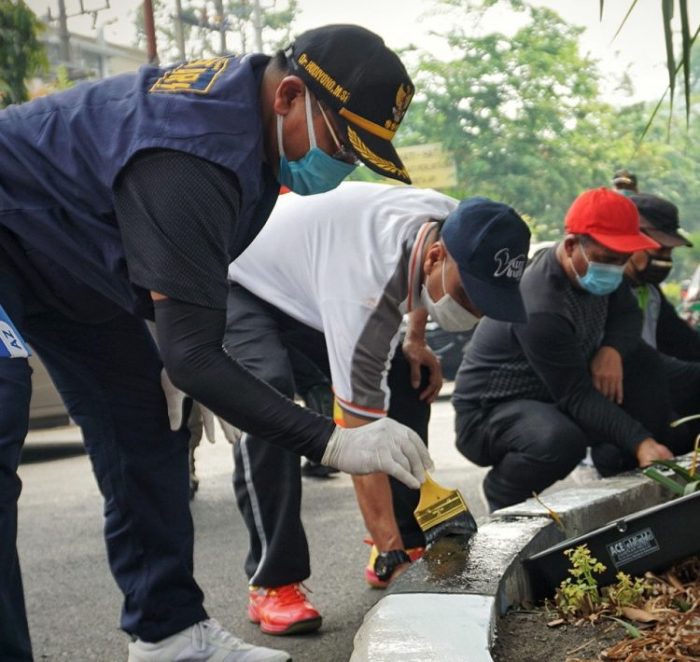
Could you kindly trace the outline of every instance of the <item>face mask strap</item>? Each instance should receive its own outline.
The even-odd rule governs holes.
[[[310,93],[308,88],[305,93],[305,110],[307,125],[307,129],[310,147],[310,150],[315,148],[317,144],[313,122],[311,107]],[[283,116],[277,114],[276,126],[278,146],[278,150],[281,157],[286,157],[283,142]]]
[[[279,153],[282,158],[286,157],[283,144],[283,130],[282,132],[283,117],[278,114],[276,124],[277,133],[278,149]]]
[[[443,263],[441,273],[441,281],[443,292],[443,296],[447,294],[445,283],[445,271],[447,264],[447,259],[446,255],[443,259]]]
[[[309,137],[310,150],[315,149],[317,145],[314,126],[313,123],[313,119],[310,95],[311,94],[307,87],[305,94],[305,109],[307,125],[308,139]]]

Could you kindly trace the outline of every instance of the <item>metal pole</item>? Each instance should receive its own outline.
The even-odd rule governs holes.
[[[253,24],[255,36],[255,42],[256,52],[261,53],[263,52],[262,34],[262,22],[260,0],[253,0]]]
[[[226,55],[227,51],[226,34],[225,20],[223,4],[223,0],[215,0],[215,6],[219,22],[220,44],[220,55]]]
[[[184,32],[182,18],[182,9],[181,0],[175,0],[175,29],[176,39],[180,60],[185,61],[186,59]]]
[[[143,0],[144,27],[147,41],[147,59],[150,64],[158,64],[158,60],[154,22],[153,7],[151,0]]]
[[[70,63],[70,35],[67,26],[67,18],[65,4],[65,0],[58,0],[59,18],[59,34],[60,50],[59,50],[61,62],[67,65]]]

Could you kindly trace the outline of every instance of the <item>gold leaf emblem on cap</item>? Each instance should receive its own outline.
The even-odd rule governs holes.
[[[414,92],[414,88],[410,85],[401,84],[397,91],[395,99],[395,104],[392,109],[392,119],[386,121],[384,126],[388,129],[395,132],[403,118],[411,102]]]
[[[405,168],[400,168],[392,162],[379,156],[375,153],[362,141],[357,133],[348,125],[347,134],[352,148],[363,161],[370,163],[382,170],[386,172],[395,174],[406,179],[410,179],[408,173]]]

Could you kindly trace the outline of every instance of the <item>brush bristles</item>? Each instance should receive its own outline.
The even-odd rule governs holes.
[[[443,521],[428,529],[423,529],[424,535],[426,540],[426,544],[430,544],[434,542],[438,539],[448,535],[471,535],[477,531],[477,525],[475,519],[468,511],[464,511],[446,521]]]

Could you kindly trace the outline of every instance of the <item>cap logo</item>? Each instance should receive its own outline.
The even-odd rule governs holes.
[[[353,149],[363,161],[370,163],[382,170],[408,179],[408,174],[405,168],[399,168],[392,162],[381,157],[369,149],[369,147],[362,141],[357,133],[348,125],[347,130],[348,138]]]
[[[527,261],[526,255],[522,254],[510,259],[509,248],[503,248],[494,254],[494,259],[497,263],[497,267],[493,275],[498,278],[504,276],[518,280],[522,277]]]
[[[337,98],[342,103],[346,103],[350,99],[351,93],[347,90],[314,61],[310,59],[305,52],[299,55],[297,62],[306,72],[306,73],[316,81],[333,96]]]
[[[410,85],[401,84],[396,94],[395,103],[392,110],[392,120],[387,120],[385,123],[385,127],[391,131],[396,133],[398,126],[402,120],[411,102],[414,92],[414,88]]]

